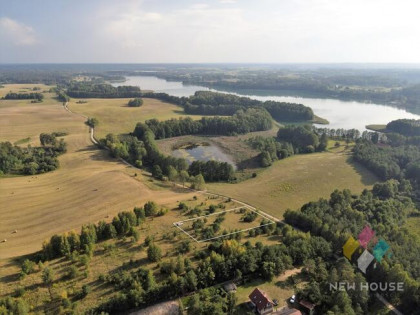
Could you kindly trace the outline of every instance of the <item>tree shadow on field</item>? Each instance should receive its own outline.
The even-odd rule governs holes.
[[[12,274],[0,277],[0,282],[3,283],[11,283],[19,280],[19,274],[17,273],[13,273],[15,274]]]
[[[361,176],[361,182],[365,185],[372,185],[380,180],[378,177],[365,167],[356,161],[350,156],[346,160],[347,163],[352,167],[355,172]]]

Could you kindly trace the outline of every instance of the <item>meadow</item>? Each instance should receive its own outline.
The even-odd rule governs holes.
[[[296,155],[283,160],[277,161],[271,166],[258,172],[256,177],[236,184],[224,183],[207,183],[207,189],[212,192],[230,196],[247,203],[280,219],[287,208],[298,209],[305,203],[327,197],[336,189],[349,189],[355,193],[359,193],[366,188],[370,188],[379,179],[363,167],[352,161],[348,154],[344,153],[323,152],[310,154]]]

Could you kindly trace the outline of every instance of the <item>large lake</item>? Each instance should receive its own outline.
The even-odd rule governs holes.
[[[324,99],[275,95],[278,92],[260,91],[240,91],[228,92],[234,94],[244,96],[263,101],[270,100],[285,102],[300,103],[312,108],[315,114],[328,120],[331,124],[322,126],[335,129],[340,128],[349,129],[356,128],[361,131],[365,130],[365,126],[369,124],[385,124],[392,120],[403,118],[420,119],[420,116],[413,114],[401,109],[384,105],[351,101],[344,101],[332,99]],[[129,76],[126,82],[113,83],[114,86],[127,85],[132,85],[139,86],[145,90],[153,90],[156,92],[162,92],[180,97],[193,95],[196,91],[203,90],[209,90],[223,92],[225,91],[192,85],[185,85],[181,82],[172,82],[150,76]]]

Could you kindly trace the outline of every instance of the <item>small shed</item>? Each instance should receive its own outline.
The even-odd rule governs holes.
[[[316,305],[310,302],[305,300],[301,300],[300,302],[299,300],[299,304],[304,312],[310,315],[313,315],[314,313],[314,309]]]
[[[225,291],[230,292],[235,292],[237,291],[237,287],[235,283],[231,282],[230,282],[228,283],[227,283],[223,286],[225,290]]]

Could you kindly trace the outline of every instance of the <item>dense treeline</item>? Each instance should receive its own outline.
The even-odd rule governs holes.
[[[317,133],[308,125],[303,126],[297,125],[298,126],[290,125],[279,129],[277,136],[277,140],[281,142],[287,142],[292,144],[296,153],[302,152],[307,153],[311,153],[317,151],[322,151],[326,149],[328,138],[325,133],[319,137]]]
[[[393,132],[398,133],[405,136],[420,136],[420,120],[410,119],[398,119],[400,120],[395,120],[388,123],[385,130]]]
[[[390,243],[393,255],[389,259],[387,255],[375,271],[367,274],[368,281],[383,282],[404,282],[404,292],[389,292],[383,293],[394,303],[399,304],[403,311],[410,313],[420,308],[420,264],[418,260],[420,253],[420,241],[419,237],[411,233],[406,229],[402,227],[407,217],[413,211],[414,205],[408,196],[412,190],[408,181],[399,181],[392,180],[387,182],[376,184],[371,192],[366,190],[360,195],[356,196],[347,190],[333,192],[329,200],[321,199],[316,202],[311,202],[303,206],[300,211],[286,211],[285,216],[286,222],[296,226],[305,231],[310,231],[312,235],[319,235],[331,242],[335,250],[339,251],[350,235],[356,238],[368,221],[375,233],[377,238],[383,238]],[[323,294],[314,294],[315,285],[308,294],[312,293],[312,302],[319,303],[328,298]],[[338,277],[334,277],[340,281],[344,281]],[[402,267],[409,273],[404,272]]]
[[[55,134],[40,134],[41,147],[33,147],[29,146],[25,148],[13,145],[9,142],[0,142],[0,174],[23,174],[30,175],[48,172],[54,170],[59,167],[59,162],[57,158],[59,155],[66,152],[66,144],[63,139],[57,140]]]
[[[185,135],[197,134],[220,135],[228,135],[243,134],[255,131],[269,130],[272,126],[272,121],[269,113],[262,109],[249,108],[249,109],[237,111],[232,117],[213,117],[209,118],[205,117],[199,120],[194,120],[188,117],[186,118],[172,119],[165,121],[161,121],[154,119],[146,121],[146,124],[154,134],[157,139],[161,139]],[[135,131],[133,135],[137,135]]]
[[[43,101],[44,97],[44,95],[43,94],[38,92],[28,93],[15,93],[9,92],[4,98],[4,99],[9,100],[31,99],[32,99],[36,100],[40,102]]]
[[[142,95],[140,88],[135,86],[123,86],[115,87],[109,84],[100,84],[81,82],[70,82],[67,87],[67,95],[71,97],[78,98],[132,98],[141,97]]]
[[[149,97],[156,98],[184,107],[184,111],[188,114],[205,115],[220,115],[229,116],[233,115],[239,110],[244,110],[248,108],[264,108],[270,113],[273,118],[279,121],[301,121],[312,120],[314,116],[312,109],[301,104],[270,101],[263,102],[246,97],[242,97],[231,94],[221,93],[206,91],[198,91],[193,95],[188,98],[184,97],[179,98],[162,93],[145,93],[143,97]]]
[[[206,182],[224,181],[228,181],[233,178],[234,174],[234,170],[231,164],[226,162],[222,162],[210,160],[205,162],[203,161],[193,161],[188,169],[188,173],[193,176],[196,176],[200,174],[203,176]]]
[[[353,151],[353,155],[356,160],[367,167],[382,179],[398,178],[414,178],[419,182],[420,178],[415,170],[420,168],[420,150],[418,146],[411,145],[391,146],[378,145],[368,140],[359,139],[356,144]]]

